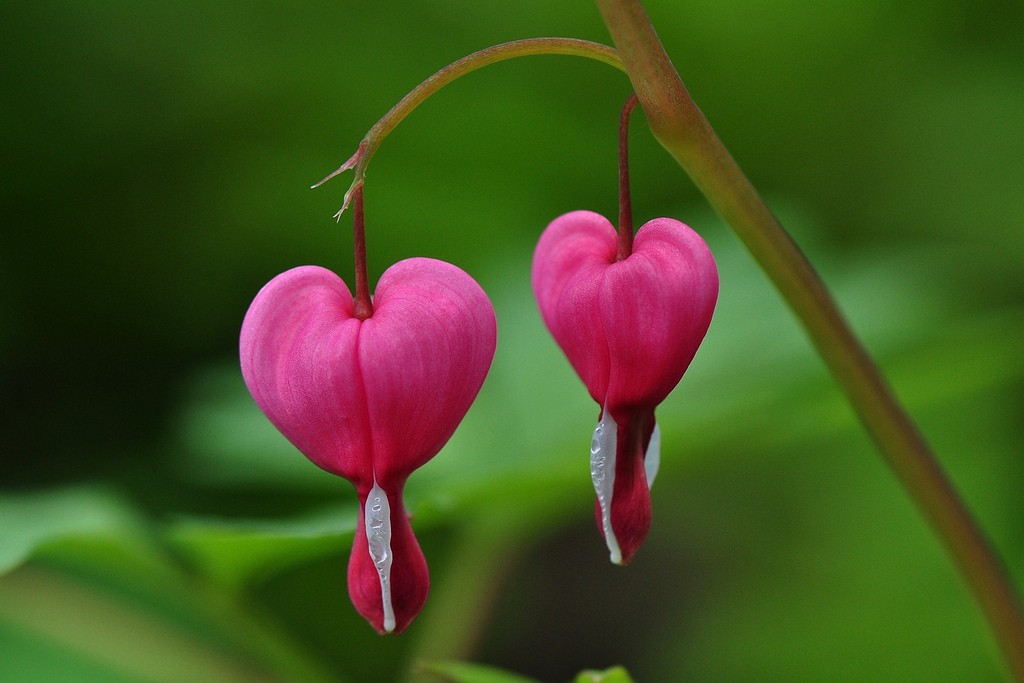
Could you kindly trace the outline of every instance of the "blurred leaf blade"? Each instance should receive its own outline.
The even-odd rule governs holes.
[[[223,681],[272,680],[259,668],[226,656],[187,632],[180,631],[147,613],[62,578],[56,574],[32,568],[9,574],[0,583],[0,615],[28,633],[37,635],[120,672],[127,679],[171,681],[189,677],[193,680]]]
[[[97,664],[120,672],[130,680],[325,681],[338,680],[288,635],[271,622],[251,612],[244,602],[227,593],[214,591],[181,572],[177,565],[143,566],[121,557],[99,561],[94,555],[60,551],[0,577],[0,620],[13,629],[12,637],[35,642],[37,647],[77,652],[86,668]],[[6,680],[4,660],[0,659],[0,677]]]
[[[119,496],[104,488],[81,486],[28,493],[0,493],[0,575],[13,570],[39,552],[85,554],[100,546],[105,546],[111,555],[119,551],[125,553],[131,562],[143,562],[149,566],[157,553],[148,525],[140,514]]]
[[[240,590],[248,581],[324,555],[341,552],[349,544],[357,525],[358,508],[350,504],[312,512],[289,519],[184,518],[170,524],[166,533],[169,542],[202,569],[203,573],[218,583],[234,590]]]
[[[582,671],[573,683],[633,683],[633,680],[624,667],[618,666],[601,671]]]
[[[491,666],[462,662],[421,662],[418,667],[419,672],[440,676],[442,680],[452,683],[539,683],[534,679],[526,677]]]

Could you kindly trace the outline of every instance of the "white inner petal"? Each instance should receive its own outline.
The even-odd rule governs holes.
[[[615,476],[617,435],[617,425],[606,408],[595,430],[592,441],[590,464],[592,479],[602,515],[602,527],[612,563],[621,564],[621,552],[611,524],[611,507]]]
[[[644,458],[645,473],[649,490],[652,485],[660,465],[661,436],[659,427],[656,422]]]
[[[378,572],[381,588],[383,611],[383,629],[389,633],[395,629],[395,619],[391,596],[390,576],[392,563],[391,538],[390,507],[386,493],[380,488],[374,479],[374,485],[367,498],[364,513],[366,534],[368,542],[369,554]]]

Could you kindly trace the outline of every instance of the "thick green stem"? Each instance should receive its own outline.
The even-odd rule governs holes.
[[[1014,587],[997,556],[864,347],[857,340],[818,275],[752,187],[688,93],[659,40],[640,0],[596,0],[655,136],[687,172],[722,217],[732,227],[792,308],[893,470],[952,555],[976,597],[1017,680],[1024,682],[1024,619]]]
[[[345,196],[342,208],[336,215],[338,219],[349,204],[354,191],[363,184],[366,168],[370,160],[385,137],[410,113],[425,100],[445,85],[475,70],[494,63],[523,56],[549,54],[579,56],[593,59],[623,70],[623,66],[614,49],[604,45],[584,40],[565,38],[536,38],[509,42],[481,50],[450,64],[431,76],[410,92],[380,119],[367,133],[354,155],[335,171],[313,186],[317,187],[344,171],[354,170],[355,174],[351,185]]]

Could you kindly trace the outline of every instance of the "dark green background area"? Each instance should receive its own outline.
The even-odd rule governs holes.
[[[491,66],[445,88],[402,123],[373,158],[365,184],[370,281],[399,259],[424,255],[456,263],[476,278],[493,299],[500,330],[492,376],[450,446],[410,481],[408,498],[435,583],[428,609],[403,637],[380,639],[352,612],[343,575],[355,519],[350,486],[318,471],[273,432],[246,394],[237,371],[237,334],[248,303],[267,279],[295,265],[322,264],[352,281],[351,216],[332,221],[350,177],[308,188],[350,156],[368,127],[425,76],[468,53],[502,41],[552,34],[609,42],[596,7],[582,0],[494,3],[450,0],[402,3],[8,2],[0,13],[0,572],[0,672],[4,680],[82,680],[197,679],[388,680],[418,659],[472,659],[553,682],[619,663],[642,681],[998,681],[1006,678],[982,620],[944,553],[889,473],[768,282],[636,115],[631,133],[635,223],[665,214],[705,235],[719,263],[723,291],[713,326],[689,373],[658,413],[665,435],[651,537],[629,569],[608,566],[594,523],[586,451],[597,410],[540,323],[529,287],[531,249],[547,222],[581,207],[616,215],[616,121],[629,81],[614,68],[577,58],[540,55]],[[1020,2],[649,1],[648,11],[684,81],[728,148],[827,280],[1020,582],[1024,579],[1024,7]],[[137,635],[134,659],[117,655]]]

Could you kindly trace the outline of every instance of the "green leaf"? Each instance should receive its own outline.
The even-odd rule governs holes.
[[[32,565],[11,573],[0,579],[0,622],[8,624],[13,648],[20,642],[38,651],[51,649],[69,651],[80,656],[67,663],[90,674],[85,677],[99,680],[199,680],[210,681],[275,680],[263,664],[253,662],[236,650],[148,608],[145,604],[133,602],[93,583],[76,579],[65,573],[48,570]],[[5,661],[0,667],[0,678],[10,681],[17,671],[25,669],[24,663]],[[71,673],[66,670],[58,677],[65,681]],[[46,670],[33,667],[39,674]]]
[[[150,565],[156,554],[145,524],[138,512],[110,491],[97,488],[74,487],[49,491],[13,494],[0,494],[0,575],[11,571],[41,551],[54,555],[90,556],[106,561],[128,559]]]
[[[263,519],[185,518],[171,524],[168,530],[168,541],[204,571],[206,575],[225,586],[240,588],[248,581],[324,555],[341,552],[349,547],[357,524],[358,505],[346,504],[287,519]]]
[[[0,619],[0,675],[4,680],[19,681],[46,681],[71,680],[81,683],[120,683],[132,680],[131,676],[104,662],[97,661],[86,654],[73,651],[66,646],[10,623],[5,619]]]
[[[452,683],[537,683],[536,680],[493,667],[476,664],[460,662],[424,662],[419,665],[419,670],[425,673],[435,674]]]
[[[156,670],[172,661],[183,672],[248,670],[250,659],[282,673],[283,680],[300,673],[300,680],[326,680],[319,667],[280,635],[250,618],[228,599],[208,592],[187,576],[158,545],[148,523],[139,512],[110,490],[82,486],[34,493],[0,495],[0,680],[50,680],[47,666],[35,666],[25,653],[58,653],[43,655],[47,662],[62,662],[63,676],[85,681],[160,679],[139,670]],[[125,633],[150,635],[146,650],[124,648]],[[268,524],[282,535],[302,535],[286,523]],[[219,673],[195,677],[183,674],[179,680],[223,680]],[[315,535],[316,520],[304,520],[303,534]],[[333,513],[335,534],[343,534],[346,526],[335,521],[345,514]],[[27,559],[46,560],[25,566]]]
[[[624,667],[616,666],[603,671],[597,671],[589,670],[581,672],[576,678],[574,683],[633,683],[632,679]]]

